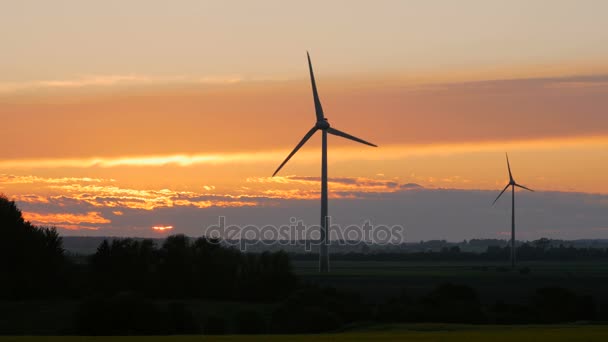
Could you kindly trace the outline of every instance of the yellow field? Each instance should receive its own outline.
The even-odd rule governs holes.
[[[66,337],[56,336],[52,337],[42,336],[6,336],[0,337],[0,342],[28,342],[33,341],[64,342],[88,341],[95,342],[115,341],[168,342],[219,341],[331,341],[339,340],[348,341],[418,341],[422,342],[435,341],[497,342],[548,341],[554,342],[559,341],[608,341],[608,325],[568,325],[546,326],[466,326],[444,325],[409,325],[405,326],[395,326],[379,327],[364,331],[314,335],[241,335],[219,336],[168,336],[150,337],[142,336],[94,337],[80,337],[76,336]]]

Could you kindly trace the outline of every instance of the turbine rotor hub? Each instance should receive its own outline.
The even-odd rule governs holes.
[[[316,126],[318,129],[325,130],[326,130],[331,127],[330,126],[329,122],[324,118],[323,120],[317,121]]]

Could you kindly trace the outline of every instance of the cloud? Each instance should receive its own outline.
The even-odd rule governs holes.
[[[62,206],[71,206],[77,203],[84,204],[96,208],[113,208],[112,215],[121,216],[125,208],[151,211],[159,208],[185,206],[200,208],[221,207],[253,206],[258,205],[257,199],[266,196],[219,194],[204,194],[186,191],[177,191],[166,189],[159,190],[126,188],[114,185],[70,184],[62,185],[49,185],[45,188],[58,193],[45,196],[39,195],[17,195],[13,198],[21,202],[32,204],[44,204]]]
[[[495,191],[433,189],[420,189],[416,191],[402,191],[382,194],[374,193],[359,194],[353,198],[335,198],[330,201],[330,214],[333,222],[344,227],[351,224],[361,224],[367,220],[376,225],[402,225],[405,229],[406,242],[431,239],[445,239],[453,241],[475,238],[501,238],[501,233],[510,230],[510,201],[501,201],[494,206],[490,205],[496,195]],[[276,198],[256,207],[210,207],[203,210],[190,206],[163,207],[150,211],[123,209],[124,215],[114,219],[94,234],[99,235],[110,234],[151,236],[148,228],[162,222],[169,222],[175,227],[172,232],[198,236],[204,233],[204,228],[217,223],[219,215],[226,217],[227,224],[246,225],[288,225],[292,217],[302,221],[306,225],[319,224],[319,202],[317,197],[309,199],[282,199]],[[606,200],[608,196],[576,193],[546,192],[529,193],[517,192],[517,239],[535,239],[543,236],[553,238],[608,238],[608,230],[597,229],[605,226],[605,205],[600,203]]]
[[[132,236],[151,236],[151,227],[167,222],[174,227],[173,232],[194,235],[201,235],[204,227],[215,223],[218,216],[224,216],[233,224],[288,224],[291,217],[304,220],[305,224],[317,224],[319,201],[318,177],[287,176],[274,180],[266,178],[251,178],[250,182],[267,182],[262,190],[249,189],[246,195],[242,194],[177,191],[169,189],[152,190],[125,188],[110,183],[46,184],[46,188],[56,189],[58,194],[42,195],[22,195],[17,198],[26,218],[36,224],[56,225],[65,230],[64,234],[73,234],[72,230],[81,229],[77,234]],[[496,238],[510,226],[510,201],[500,201],[494,206],[490,206],[498,191],[443,189],[425,188],[416,183],[377,179],[341,177],[333,179],[329,213],[336,222],[343,225],[356,224],[369,220],[374,224],[401,225],[406,227],[406,240],[435,239],[458,240],[483,237]],[[608,195],[540,191],[535,193],[517,192],[517,237],[524,239],[532,239],[544,236],[559,238],[608,238],[605,217]]]
[[[40,183],[51,184],[79,183],[81,182],[90,183],[115,182],[115,179],[88,178],[90,177],[69,177],[53,178],[39,177],[31,175],[24,176],[16,175],[4,174],[0,174],[0,183],[7,184],[36,184]]]
[[[16,194],[18,195],[13,195],[13,200],[21,202],[30,203],[49,203],[49,199],[45,196],[38,195],[34,194]]]
[[[332,178],[328,178],[328,182],[337,185],[350,186],[354,186],[358,188],[394,188],[398,186],[398,182],[394,181],[373,179],[360,177],[334,177]],[[297,181],[300,180],[306,182],[315,183],[320,183],[320,177],[296,176],[290,176],[289,179]]]
[[[131,167],[155,167],[168,166],[187,167],[203,165],[235,165],[258,164],[262,162],[275,163],[285,157],[285,151],[269,150],[265,151],[234,152],[199,154],[182,154],[147,156],[80,158],[0,159],[0,169],[26,169],[30,170],[64,168],[108,168]],[[572,148],[599,148],[608,147],[608,136],[576,136],[574,137],[499,141],[449,143],[388,145],[372,153],[364,155],[366,160],[375,161],[400,160],[408,157],[425,156],[440,156],[481,152],[495,152],[532,150],[539,151]],[[25,177],[2,175],[0,179],[6,179],[7,183],[28,182],[67,183],[74,181],[98,182],[111,180],[79,178],[54,178],[44,179],[31,176]],[[330,162],[351,161],[361,160],[361,151],[359,147],[334,147],[335,154]],[[311,151],[301,151],[298,156],[300,162],[316,162],[318,158],[318,153]],[[278,183],[285,180],[279,176],[266,179],[266,183]],[[340,178],[334,178],[335,183],[341,183]],[[300,179],[305,182],[310,180]]]
[[[150,156],[115,157],[97,158],[62,158],[28,159],[4,160],[0,162],[0,168],[7,169],[12,169],[17,168],[21,169],[52,168],[87,168],[98,167],[102,168],[123,167],[134,167],[163,166],[170,165],[183,166],[202,165],[207,164],[211,165],[231,163],[255,162],[261,160],[270,160],[275,161],[280,155],[276,153],[236,153],[214,154],[205,154]]]
[[[402,184],[398,187],[401,189],[423,189],[424,187],[418,184],[414,183],[405,183],[407,184]]]
[[[463,89],[485,90],[500,89],[519,89],[521,90],[529,88],[559,88],[563,87],[570,88],[570,86],[577,87],[590,86],[588,87],[603,86],[608,86],[608,75],[602,74],[594,75],[576,75],[556,77],[537,77],[523,78],[501,79],[494,79],[446,83],[437,84],[431,85],[428,89],[432,90],[445,89],[456,87]],[[425,88],[419,88],[424,90]]]
[[[79,225],[83,223],[94,224],[106,224],[111,223],[111,221],[101,216],[101,213],[97,212],[89,212],[83,215],[82,214],[62,213],[46,213],[26,212],[22,212],[25,219],[35,224],[44,225],[61,225],[65,224],[74,225]]]
[[[273,177],[253,177],[247,178],[246,182],[251,183],[260,183],[265,185],[279,187],[260,191],[264,195],[272,198],[293,199],[311,199],[319,197],[320,177],[302,176],[277,176]],[[367,193],[382,193],[399,191],[399,182],[395,180],[379,179],[360,177],[335,177],[327,179],[332,189],[329,195],[330,198],[355,198],[363,196]]]
[[[186,76],[150,76],[133,74],[93,75],[85,76],[69,79],[43,80],[37,80],[18,82],[0,82],[0,93],[9,93],[45,89],[61,89],[72,88],[95,87],[106,87],[126,85],[152,85],[157,84],[161,85],[180,84],[232,84],[242,82],[243,78],[237,75],[196,77]]]

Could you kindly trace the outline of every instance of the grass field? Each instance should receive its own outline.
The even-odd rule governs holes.
[[[150,337],[145,336],[123,337],[80,337],[76,336],[68,337],[58,336],[54,337],[42,336],[8,336],[0,337],[0,342],[35,342],[39,341],[58,342],[72,342],[80,341],[102,342],[106,341],[153,342],[226,341],[340,341],[422,341],[464,341],[468,342],[487,341],[497,342],[548,341],[556,342],[561,341],[608,341],[608,326],[588,325],[530,326],[472,326],[450,325],[430,325],[404,325],[372,327],[362,331],[357,331],[331,334],[309,335],[256,335],[204,336],[172,336]]]

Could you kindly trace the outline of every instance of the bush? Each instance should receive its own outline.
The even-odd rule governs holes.
[[[343,325],[342,319],[335,313],[324,308],[318,307],[312,303],[308,306],[299,306],[295,307],[287,306],[282,306],[273,312],[272,317],[272,326],[274,332],[283,333],[317,333],[326,332],[338,329]]]
[[[532,299],[532,304],[537,311],[539,321],[545,323],[553,323],[568,322],[582,320],[593,320],[596,316],[596,310],[594,301],[591,296],[584,296],[578,295],[569,290],[557,287],[539,288]]]
[[[226,323],[224,318],[219,316],[211,315],[206,318],[205,323],[203,329],[203,333],[207,335],[221,335],[226,333]]]
[[[152,335],[166,333],[164,326],[165,322],[159,309],[151,302],[138,295],[127,293],[122,293],[107,299],[99,297],[84,301],[80,306],[77,315],[75,327],[77,333],[84,335]]]
[[[475,290],[469,286],[446,283],[439,286],[421,300],[415,320],[449,323],[481,323],[485,321],[478,296]]]
[[[402,290],[401,294],[397,297],[390,298],[383,304],[377,307],[375,315],[375,319],[381,322],[406,322],[412,318],[408,315],[412,309],[414,305],[414,301],[408,296],[404,290]]]
[[[197,334],[201,332],[200,326],[196,321],[192,312],[184,303],[178,302],[173,302],[168,305],[167,310],[167,334]]]
[[[261,334],[267,332],[267,326],[266,321],[260,313],[256,311],[241,311],[236,314],[235,321],[237,333],[242,334]]]

